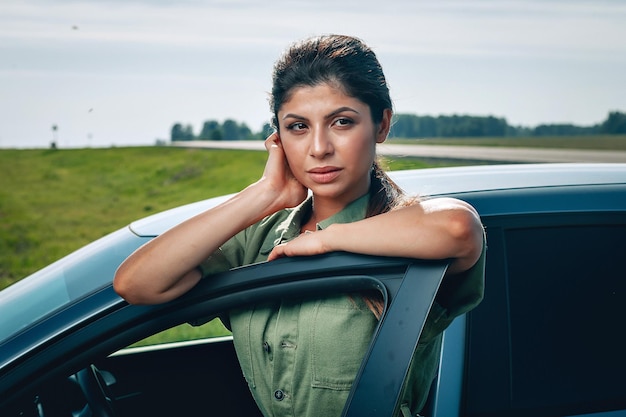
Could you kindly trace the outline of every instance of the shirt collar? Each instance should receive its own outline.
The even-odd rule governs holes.
[[[369,194],[366,194],[348,204],[344,209],[332,216],[317,223],[317,230],[321,230],[326,228],[332,224],[339,223],[350,223],[365,218],[369,201]]]
[[[261,253],[268,253],[276,246],[282,243],[290,241],[299,235],[303,219],[307,218],[311,213],[313,205],[313,198],[309,197],[297,207],[289,209],[286,218],[276,226],[273,234],[274,238],[267,239],[265,244],[261,248]],[[332,216],[317,223],[316,230],[322,230],[335,223],[348,223],[360,220],[365,218],[369,201],[369,193],[351,202],[339,212]]]

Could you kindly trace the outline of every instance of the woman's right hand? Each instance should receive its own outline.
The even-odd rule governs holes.
[[[265,141],[265,146],[268,152],[268,157],[261,182],[266,182],[271,193],[276,196],[275,201],[279,209],[296,206],[306,199],[308,191],[295,177],[290,168],[278,133],[274,131]]]

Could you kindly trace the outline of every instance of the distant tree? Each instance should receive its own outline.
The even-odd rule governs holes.
[[[523,126],[512,126],[508,125],[507,128],[506,134],[505,136],[517,137],[524,136],[532,136],[533,130],[532,128]]]
[[[205,121],[198,137],[201,140],[233,140],[256,139],[259,135],[254,133],[245,123],[239,123],[232,119],[228,119],[222,124],[215,120],[211,120]]]
[[[562,136],[581,135],[599,133],[598,125],[585,127],[568,124],[543,124],[536,126],[532,131],[533,136]]]
[[[488,116],[484,121],[484,132],[485,136],[505,136],[507,132],[508,128],[508,124],[505,118],[497,118],[492,116]]]
[[[189,124],[183,128],[183,129],[185,140],[193,140],[194,138],[193,127]]]
[[[203,140],[221,140],[222,137],[221,132],[221,127],[219,122],[215,120],[208,120],[210,121],[205,121],[198,137],[198,139]],[[218,138],[220,139],[215,139]]]
[[[437,124],[436,119],[430,116],[420,116],[409,114],[397,114],[394,118],[390,133],[391,137],[414,138],[437,137]]]
[[[262,127],[260,132],[259,133],[259,138],[263,140],[267,138],[274,130],[274,129],[271,124],[266,122]]]
[[[508,125],[505,119],[493,117],[494,116],[483,117],[455,115],[434,117],[430,116],[421,116],[405,114],[400,114],[395,117],[390,134],[393,137],[416,138],[433,137],[466,137],[489,136],[504,136],[507,132]]]
[[[245,140],[252,139],[253,135],[251,130],[245,123],[241,123],[238,127],[238,136],[240,140]]]
[[[437,119],[431,116],[423,116],[416,120],[416,125],[421,137],[435,137],[437,134]]]
[[[390,137],[400,137],[404,138],[415,137],[419,137],[418,130],[414,126],[419,116],[407,114],[398,114],[394,116],[394,117],[390,131]]]
[[[610,112],[606,120],[601,124],[600,129],[601,133],[612,134],[626,134],[626,113],[616,112]]]
[[[186,141],[194,139],[193,130],[192,126],[190,125],[183,126],[181,123],[176,123],[172,126],[171,133],[171,141]]]
[[[240,136],[239,125],[235,120],[231,119],[226,119],[222,125],[223,139],[226,140],[239,140]]]
[[[179,141],[184,140],[183,137],[183,128],[181,124],[180,123],[176,123],[172,126],[171,131],[171,141]]]
[[[218,129],[214,130],[213,130],[210,135],[209,140],[212,140],[219,141],[223,140],[223,136],[221,128]]]

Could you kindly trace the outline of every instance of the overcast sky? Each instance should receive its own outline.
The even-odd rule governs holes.
[[[375,49],[385,71],[397,112],[424,115],[459,114],[505,117],[509,124],[531,126],[543,123],[595,124],[604,120],[610,110],[626,111],[626,0],[431,1],[409,0],[311,0],[307,1],[265,0],[1,0],[0,5],[0,147],[48,147],[53,137],[52,126],[57,124],[60,147],[154,144],[157,139],[168,139],[173,123],[191,124],[197,134],[205,120],[232,118],[258,131],[269,116],[267,100],[272,64],[290,42],[319,33],[342,33],[358,36]]]

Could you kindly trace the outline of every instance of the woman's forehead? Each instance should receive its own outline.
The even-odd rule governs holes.
[[[338,87],[334,84],[326,83],[321,83],[313,86],[305,85],[296,86],[290,90],[278,111],[281,113],[289,108],[298,107],[304,109],[308,109],[312,110],[321,106],[337,106],[343,103],[350,106],[369,109],[368,105],[357,98],[346,93],[345,89]]]

